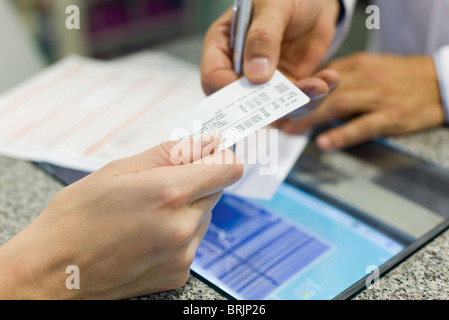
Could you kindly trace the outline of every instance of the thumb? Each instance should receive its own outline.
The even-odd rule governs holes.
[[[281,6],[273,6],[271,1],[259,1],[257,6],[254,6],[253,17],[251,25],[248,31],[244,54],[244,74],[250,82],[257,83],[262,83],[268,81],[273,76],[278,64],[280,55],[283,36],[289,20],[288,12]]]
[[[205,134],[195,140],[189,139],[178,141],[168,141],[139,154],[109,163],[106,167],[113,169],[121,174],[128,173],[137,173],[149,170],[158,167],[172,166],[182,164],[186,164],[191,163],[211,154],[219,145],[221,141],[221,133],[214,131]]]

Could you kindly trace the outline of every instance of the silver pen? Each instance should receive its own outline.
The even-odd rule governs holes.
[[[253,5],[251,0],[234,0],[233,13],[233,19],[231,28],[230,43],[231,50],[233,51],[233,68],[236,73],[241,75],[243,72],[243,57],[246,39],[249,27],[251,22]]]
[[[234,0],[233,11],[233,18],[231,27],[230,40],[230,47],[233,53],[233,69],[237,74],[242,75],[243,73],[243,57],[246,39],[252,16],[252,11],[253,7],[252,0]],[[236,143],[230,149],[235,153],[236,151]]]

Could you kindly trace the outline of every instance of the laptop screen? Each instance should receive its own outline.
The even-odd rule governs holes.
[[[346,213],[299,189],[285,183],[280,188],[271,201],[263,201],[251,200],[225,195],[213,212],[211,226],[198,250],[192,269],[199,274],[204,276],[237,299],[331,299],[371,271],[370,266],[379,266],[403,249],[404,245],[392,239]]]

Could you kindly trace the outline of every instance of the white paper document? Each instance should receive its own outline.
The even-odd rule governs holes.
[[[236,155],[245,165],[244,175],[240,182],[229,188],[224,192],[245,197],[264,199],[271,199],[278,187],[285,179],[289,172],[304,149],[308,141],[308,135],[290,136],[266,126],[306,105],[311,100],[284,76],[277,70],[272,79],[265,84],[257,85],[251,84],[244,78],[229,85],[201,102],[169,123],[167,127],[171,132],[171,137],[175,140],[189,138],[195,138],[209,131],[219,131],[222,135],[222,142],[217,151],[228,148],[237,143]]]
[[[278,130],[277,144],[267,144],[267,148],[261,148],[257,141],[257,133],[252,134],[242,142],[238,143],[236,149],[236,154],[239,159],[243,159],[244,165],[244,174],[241,180],[232,186],[226,189],[224,193],[237,195],[242,197],[268,200],[272,199],[278,188],[284,181],[305,148],[309,140],[309,133],[298,135],[288,135]],[[263,129],[271,130],[268,127]],[[252,162],[251,159],[258,159]]]
[[[167,122],[205,98],[201,85],[199,72],[186,71],[174,72],[139,65],[139,63],[105,62],[74,56],[65,59],[0,97],[0,152],[7,156],[40,162],[46,162],[64,167],[91,172],[97,170],[108,162],[142,152],[170,138],[165,126]]]
[[[311,100],[291,82],[277,70],[272,79],[263,84],[252,84],[245,78],[240,79],[207,98],[169,123],[167,127],[174,139],[184,139],[190,137],[195,138],[209,131],[219,131],[222,135],[222,141],[218,151],[232,146],[258,130],[302,107]]]

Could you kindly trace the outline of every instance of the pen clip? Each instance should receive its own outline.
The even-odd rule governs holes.
[[[235,46],[236,34],[237,30],[237,23],[240,11],[240,0],[234,0],[233,11],[233,17],[231,26],[230,37],[230,46],[231,50],[234,50]]]

